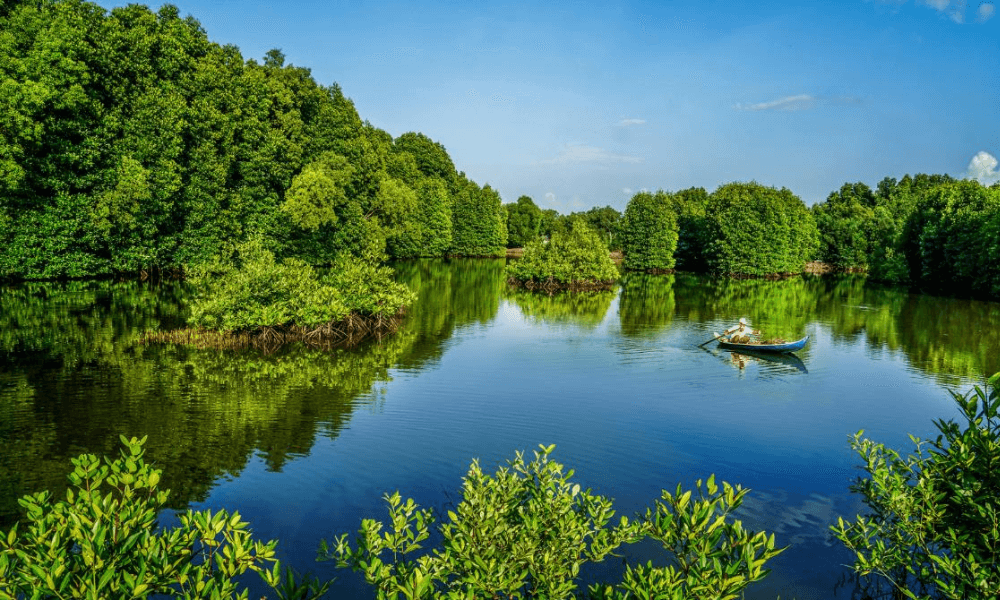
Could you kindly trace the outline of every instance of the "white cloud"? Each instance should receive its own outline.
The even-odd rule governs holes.
[[[614,154],[604,149],[592,146],[571,144],[564,146],[559,155],[553,158],[538,161],[538,164],[564,164],[587,163],[638,163],[643,161],[641,157]]]
[[[771,101],[754,104],[745,105],[739,103],[733,106],[736,110],[745,111],[761,111],[768,110],[791,111],[807,109],[813,107],[816,102],[816,98],[807,94],[790,96]]]
[[[635,125],[641,125],[646,123],[646,119],[632,118],[627,118],[622,120],[617,124],[623,127]]]
[[[549,202],[555,201],[556,197],[556,195],[552,192],[546,192],[544,196],[546,200],[551,201]]]
[[[746,104],[738,103],[733,106],[734,110],[745,111],[794,111],[811,109],[819,105],[835,106],[842,105],[856,105],[864,103],[862,98],[847,96],[815,96],[808,94],[789,96],[775,100],[753,104]]]
[[[939,12],[946,16],[956,23],[962,24],[966,22],[967,0],[917,0],[916,2]],[[992,2],[982,2],[976,11],[975,22],[982,23],[992,18],[995,12],[995,8]],[[899,5],[905,4],[908,0],[879,0],[884,3]]]
[[[1000,170],[998,170],[998,159],[989,153],[984,151],[979,151],[970,161],[965,178],[968,179],[974,179],[985,185],[990,185],[994,183],[1000,182]]]
[[[625,187],[626,188],[622,188],[621,192],[625,195],[631,195],[633,192],[631,188]]]
[[[964,23],[965,19],[966,5],[966,0],[918,0],[923,4],[946,15],[952,20],[957,23]]]

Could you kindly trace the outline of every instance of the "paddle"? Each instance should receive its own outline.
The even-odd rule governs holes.
[[[699,347],[702,347],[708,343],[715,341],[721,337],[723,337],[717,334],[713,333],[713,338],[704,342],[701,344],[699,344]]]

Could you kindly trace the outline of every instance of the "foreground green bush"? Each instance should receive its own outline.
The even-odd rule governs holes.
[[[267,327],[295,326],[309,328],[342,321],[354,314],[366,317],[383,318],[396,316],[415,297],[406,287],[393,281],[391,269],[355,257],[341,256],[329,271],[322,274],[301,260],[289,258],[279,262],[260,240],[252,240],[237,247],[233,253],[216,257],[213,261],[192,270],[190,280],[198,291],[190,319],[191,325],[229,332],[244,331]]]
[[[249,571],[257,572],[281,599],[306,599],[321,597],[329,586],[310,579],[299,584],[289,570],[283,574],[275,553],[276,541],[261,542],[253,539],[247,523],[235,512],[189,511],[179,516],[180,526],[160,530],[156,515],[164,506],[169,492],[156,488],[162,473],[144,462],[143,440],[122,438],[121,456],[115,461],[85,454],[72,461],[74,466],[65,500],[54,502],[47,491],[27,496],[19,501],[28,513],[23,532],[17,523],[6,535],[0,533],[0,599],[73,598],[97,599],[114,598],[145,598],[158,593],[186,599],[248,598],[248,590],[239,587],[235,579]]]
[[[531,287],[551,288],[609,287],[618,279],[618,271],[610,257],[608,247],[598,234],[584,220],[573,220],[566,232],[553,232],[549,242],[538,240],[528,243],[520,260],[512,262],[508,267],[508,275],[515,282]]]
[[[840,519],[832,529],[836,537],[855,553],[854,571],[863,576],[877,575],[876,586],[885,581],[892,587],[887,595],[897,598],[967,600],[993,600],[1000,597],[1000,429],[1000,373],[994,374],[983,389],[978,386],[965,395],[951,392],[966,422],[964,428],[950,419],[934,422],[941,435],[931,442],[913,438],[917,452],[903,458],[898,452],[856,434],[852,444],[863,460],[867,476],[851,488],[861,494],[871,513],[848,523]]]
[[[647,537],[660,541],[671,555],[669,565],[628,567],[619,585],[591,585],[588,596],[603,599],[660,598],[671,600],[735,599],[748,584],[761,579],[769,572],[762,566],[779,552],[772,536],[745,530],[739,521],[729,519],[748,491],[724,483],[721,491],[711,476],[705,484],[697,482],[697,497],[678,488],[675,493],[664,491],[660,500],[638,522],[622,517],[615,526],[607,527],[614,515],[611,500],[571,482],[572,472],[548,458],[555,445],[535,451],[533,460],[527,463],[521,453],[493,476],[485,475],[475,460],[464,480],[461,502],[438,527],[442,546],[416,556],[436,519],[430,510],[420,508],[410,499],[402,501],[398,492],[385,497],[389,510],[390,525],[371,519],[364,519],[353,548],[344,534],[321,547],[320,559],[334,560],[340,567],[362,572],[380,599],[416,598],[544,598],[552,600],[575,597],[580,569],[585,563],[602,561],[623,544],[631,544]]]

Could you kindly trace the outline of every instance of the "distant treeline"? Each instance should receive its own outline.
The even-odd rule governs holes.
[[[173,269],[200,263],[254,237],[264,239],[279,258],[294,257],[312,264],[329,264],[342,254],[375,261],[385,256],[502,255],[507,240],[506,220],[499,194],[458,172],[444,147],[418,132],[395,137],[363,120],[338,85],[320,86],[307,69],[286,64],[281,51],[270,50],[262,64],[244,58],[235,46],[212,43],[199,22],[166,4],[155,13],[140,4],[110,10],[82,0],[0,0],[0,279],[76,277]]]
[[[818,241],[815,222],[802,201],[786,189],[778,190],[753,183],[730,183],[709,194],[701,187],[674,192],[640,192],[632,197],[623,214],[609,206],[563,216],[539,209],[528,196],[522,196],[517,203],[505,205],[508,212],[509,247],[524,245],[534,238],[568,230],[574,221],[583,220],[598,232],[612,250],[623,250],[625,269],[656,272],[678,269],[749,275],[768,275],[801,272],[805,263],[813,258]]]
[[[946,175],[904,176],[900,181],[890,178],[883,179],[874,191],[862,183],[846,184],[812,209],[821,234],[820,259],[840,267],[867,270],[871,277],[888,282],[910,284],[932,292],[1000,298],[1000,183],[988,188],[973,180],[955,180]]]
[[[566,215],[539,209],[527,195],[506,206],[510,247],[523,246],[533,238],[550,236],[552,231],[565,231],[574,220],[584,220],[599,232],[610,248],[623,250],[625,269],[653,272],[675,270],[759,276],[802,272],[806,262],[817,260],[843,270],[864,271],[874,280],[911,285],[930,292],[1000,298],[1000,183],[987,187],[973,180],[956,180],[946,175],[921,175],[882,179],[874,191],[862,183],[847,184],[810,209],[792,192],[752,183],[729,183],[710,193],[700,187],[673,192],[641,192],[631,198],[623,215],[610,206]]]

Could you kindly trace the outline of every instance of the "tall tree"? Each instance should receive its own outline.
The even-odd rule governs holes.
[[[508,235],[507,246],[511,248],[525,247],[529,242],[536,240],[539,236],[542,218],[542,212],[529,196],[523,195],[514,203],[505,204],[507,229]]]
[[[624,256],[624,267],[629,270],[650,271],[669,271],[675,268],[675,253],[678,237],[677,220],[670,195],[661,190],[655,193],[641,192],[633,196],[626,208],[622,222],[622,248]]]
[[[455,187],[457,191],[454,197],[453,212],[453,237],[450,254],[468,256],[503,256],[507,241],[506,214],[499,194],[488,185],[480,187],[460,174]]]

